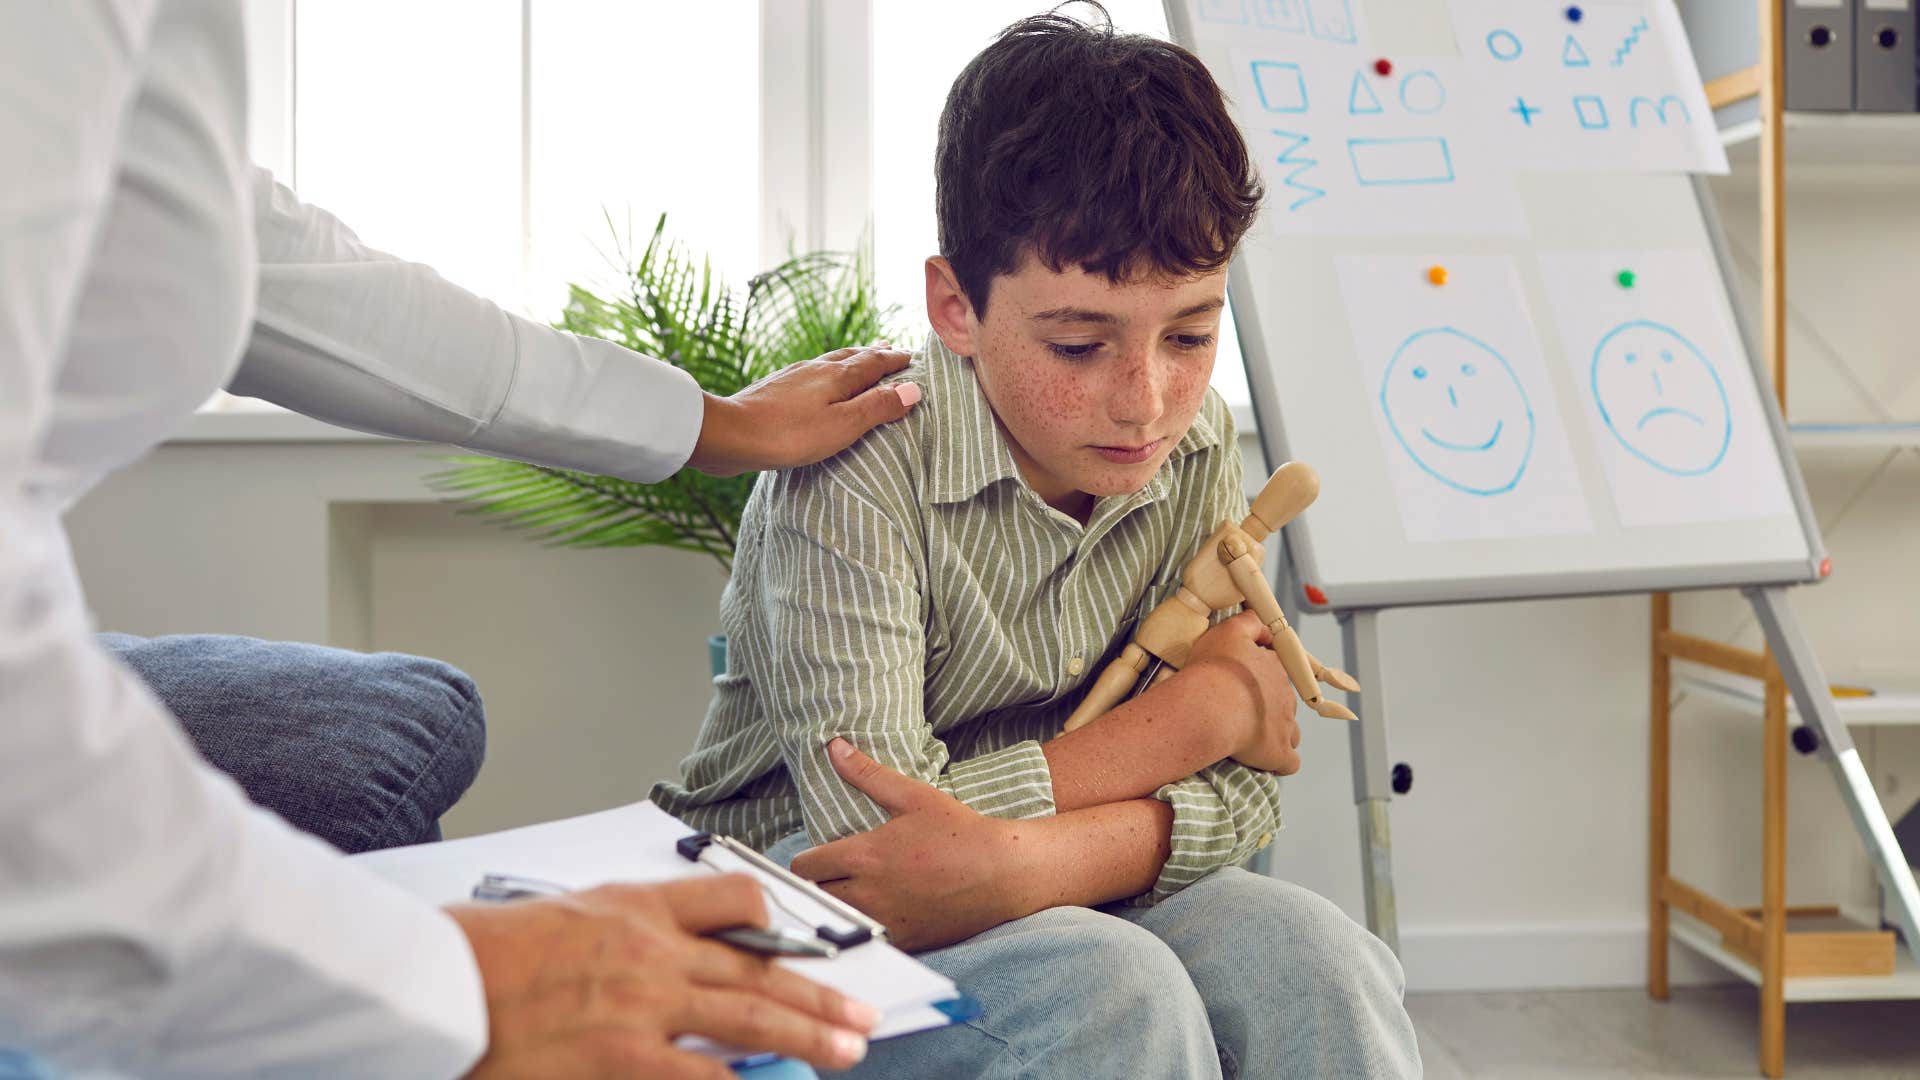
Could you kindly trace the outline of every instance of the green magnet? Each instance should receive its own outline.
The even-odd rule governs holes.
[[[1636,274],[1630,270],[1621,270],[1616,277],[1619,285],[1624,288],[1633,288],[1636,282]]]

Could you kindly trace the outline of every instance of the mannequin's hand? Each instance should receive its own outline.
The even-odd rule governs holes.
[[[877,425],[904,417],[921,396],[919,386],[909,383],[880,388],[873,384],[908,365],[909,353],[875,346],[843,349],[780,370],[726,399],[706,394],[702,429],[688,465],[710,475],[726,476],[754,470],[792,468],[823,460],[850,446]]]
[[[611,885],[566,896],[502,904],[460,904],[447,910],[467,935],[482,977],[489,1015],[489,1047],[468,1079],[638,1076],[730,1080],[734,1074],[723,1063],[675,1048],[678,1035],[701,1035],[736,1046],[794,1056],[825,1068],[845,1068],[861,1060],[876,1013],[771,962],[697,935],[729,927],[767,924],[760,887],[740,874],[653,885]]]

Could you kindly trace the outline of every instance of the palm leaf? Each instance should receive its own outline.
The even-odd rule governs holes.
[[[727,397],[788,365],[841,348],[885,339],[897,310],[877,303],[868,254],[800,253],[750,280],[744,295],[735,293],[705,258],[697,261],[668,237],[663,213],[640,251],[607,214],[613,247],[606,255],[612,274],[608,283],[572,284],[556,327],[577,334],[602,338],[685,370],[708,392]],[[450,467],[426,477],[429,484],[470,513],[559,547],[657,546],[706,553],[729,572],[741,514],[754,486],[754,476],[710,477],[689,468],[651,486],[611,477],[487,458],[459,456],[440,459]]]

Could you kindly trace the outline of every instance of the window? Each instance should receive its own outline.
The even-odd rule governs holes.
[[[961,6],[895,0],[247,0],[252,98],[251,151],[305,198],[334,212],[372,246],[433,266],[447,277],[535,319],[555,317],[568,282],[602,281],[613,239],[605,215],[643,244],[660,212],[667,212],[669,232],[738,285],[785,254],[788,245],[850,247],[869,221],[881,296],[904,307],[910,330],[924,330],[922,261],[935,251],[931,168],[935,121],[952,77],[1003,25],[1048,6],[1047,0],[978,0]],[[1249,396],[1229,309],[1214,380],[1231,403]],[[1107,0],[1120,29],[1165,36],[1161,0]]]
[[[615,0],[277,0],[291,7],[291,152],[259,144],[279,129],[256,122],[254,154],[266,164],[291,158],[281,175],[306,199],[335,213],[371,246],[432,265],[447,277],[506,306],[544,320],[557,315],[568,283],[601,280],[614,239],[607,218],[642,244],[663,211],[671,233],[739,284],[760,268],[759,217],[740,210],[759,202],[759,0],[703,0],[699,5]],[[275,0],[253,0],[252,21],[273,13]],[[270,75],[255,102],[275,102]]]

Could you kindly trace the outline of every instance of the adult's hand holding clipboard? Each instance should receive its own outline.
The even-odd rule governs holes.
[[[465,902],[486,874],[504,874],[550,882],[567,889],[589,889],[607,882],[647,884],[718,878],[717,872],[750,874],[761,886],[771,925],[806,932],[826,923],[852,929],[852,922],[806,894],[819,891],[789,875],[777,878],[720,845],[708,849],[697,863],[681,856],[676,846],[694,830],[645,801],[608,811],[471,838],[356,855],[353,860],[413,894],[440,905]],[[878,1009],[882,1017],[869,1038],[879,1040],[950,1024],[977,1009],[950,981],[879,938],[841,951],[832,959],[780,959],[776,965]],[[682,1046],[738,1065],[753,1057],[711,1041],[682,1040]],[[788,906],[801,915],[798,920],[784,910]]]
[[[751,1046],[772,1056],[789,1055],[828,1068],[847,1068],[865,1058],[868,1031],[879,1021],[879,1011],[704,935],[768,919],[758,884],[741,874],[650,884],[605,885],[566,895],[452,906],[447,911],[465,933],[485,986],[489,1033],[485,1055],[469,1078],[626,1074],[668,1077],[707,1077],[717,1071],[709,1045]]]

